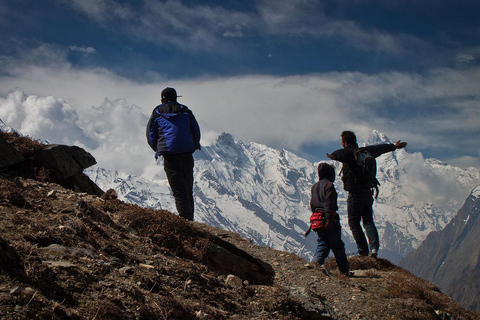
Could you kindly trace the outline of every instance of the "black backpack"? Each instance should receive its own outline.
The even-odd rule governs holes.
[[[353,180],[354,185],[366,185],[370,188],[375,190],[375,200],[378,196],[378,187],[380,184],[376,177],[377,167],[376,163],[376,159],[368,152],[366,148],[358,148],[354,150],[354,155],[356,164],[352,168],[349,165],[347,171],[342,173],[351,177],[343,177],[349,180]]]

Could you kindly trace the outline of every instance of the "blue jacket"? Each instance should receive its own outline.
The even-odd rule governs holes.
[[[191,110],[187,107],[176,102],[169,101],[158,106],[154,109],[147,125],[146,132],[148,144],[156,152],[154,156],[164,155],[193,153],[196,149],[200,149],[200,131],[199,126]]]

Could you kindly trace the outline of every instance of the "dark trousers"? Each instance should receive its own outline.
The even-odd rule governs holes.
[[[357,245],[358,253],[361,255],[368,255],[370,250],[374,249],[378,251],[379,247],[379,239],[378,232],[373,219],[373,197],[371,189],[353,193],[350,191],[347,201],[348,224]],[[360,223],[362,222],[368,238],[368,243]]]
[[[321,230],[316,232],[318,236],[317,241],[317,245],[314,256],[314,261],[318,262],[321,265],[323,265],[325,260],[328,256],[331,250],[333,251],[340,273],[349,274],[349,263],[346,256],[344,243],[341,239],[341,227],[339,223],[334,222],[330,230]]]
[[[193,176],[194,160],[192,154],[181,154],[177,155],[164,155],[164,169],[166,173],[168,181],[174,197],[177,210],[180,216],[188,220],[193,221],[194,215],[193,180],[194,182]]]

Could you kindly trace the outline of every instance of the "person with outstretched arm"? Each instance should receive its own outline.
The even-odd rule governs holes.
[[[341,135],[341,142],[343,148],[326,155],[329,159],[341,162],[343,164],[342,173],[342,178],[344,189],[348,192],[347,205],[347,209],[348,223],[357,246],[359,256],[366,256],[377,257],[379,249],[379,239],[378,232],[373,219],[373,190],[379,182],[373,177],[375,181],[367,181],[359,178],[360,171],[356,154],[360,149],[374,159],[383,154],[399,149],[405,148],[407,143],[400,140],[393,144],[386,144],[372,145],[359,148],[355,133],[351,131],[343,131]],[[368,238],[368,243],[360,223],[362,222]]]

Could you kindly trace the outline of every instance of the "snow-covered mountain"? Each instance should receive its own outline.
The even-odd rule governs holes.
[[[195,153],[195,183],[194,190],[196,205],[195,219],[224,229],[234,231],[259,244],[300,254],[308,258],[312,257],[317,237],[312,234],[305,240],[304,233],[308,227],[310,189],[317,179],[316,165],[285,150],[278,150],[256,143],[245,144],[226,133],[220,135],[213,145],[204,147]],[[412,154],[403,149],[380,156],[377,160],[378,170],[377,176],[381,184],[379,197],[374,205],[375,217],[381,240],[380,256],[396,262],[419,245],[430,232],[440,230],[450,221],[471,189],[480,182],[480,173],[476,168],[462,169],[434,159],[426,159],[419,153]],[[173,199],[163,171],[163,165],[159,162],[158,175],[150,179],[132,176],[99,168],[88,169],[85,173],[104,190],[114,188],[123,200],[143,206],[165,209],[176,212]],[[346,195],[338,176],[336,186],[339,196],[339,209],[343,230],[343,238],[350,253],[356,251],[346,220]],[[382,134],[374,130],[366,144],[391,142]],[[336,166],[338,174],[342,164],[329,162]]]

